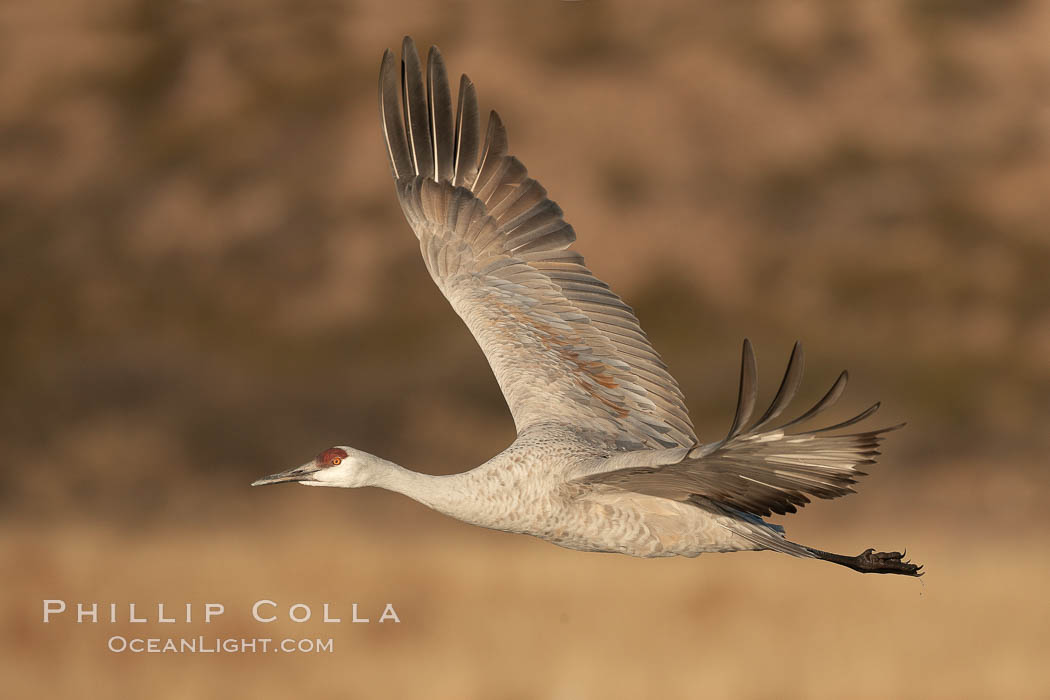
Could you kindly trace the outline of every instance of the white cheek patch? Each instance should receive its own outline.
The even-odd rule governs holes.
[[[310,481],[299,482],[309,485],[316,486],[348,486],[352,472],[349,460],[344,460],[340,465],[334,466],[319,470],[311,475]]]

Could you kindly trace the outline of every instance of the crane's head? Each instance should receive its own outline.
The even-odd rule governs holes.
[[[336,446],[323,451],[312,460],[300,466],[253,481],[252,486],[286,482],[297,482],[305,485],[353,488],[372,485],[374,476],[373,462],[379,461],[370,455],[345,446]]]

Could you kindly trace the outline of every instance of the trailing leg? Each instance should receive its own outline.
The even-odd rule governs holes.
[[[809,547],[805,547],[812,555],[820,559],[841,565],[863,573],[899,574],[918,577],[923,575],[922,571],[922,565],[917,565],[903,559],[904,554],[897,552],[876,552],[870,547],[859,555],[849,556],[836,554]]]

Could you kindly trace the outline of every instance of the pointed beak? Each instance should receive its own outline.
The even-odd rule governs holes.
[[[282,472],[263,477],[252,482],[251,486],[256,486],[286,482],[293,482],[310,481],[310,475],[319,470],[314,461],[310,462]]]

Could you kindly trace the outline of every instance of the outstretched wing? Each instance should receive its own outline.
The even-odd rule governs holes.
[[[750,342],[745,339],[738,405],[730,431],[724,440],[690,449],[686,448],[627,453],[607,459],[601,472],[581,477],[578,481],[682,501],[714,501],[757,516],[794,512],[813,496],[829,499],[852,493],[856,478],[866,474],[857,468],[875,462],[882,434],[901,426],[848,434],[827,434],[857,423],[872,415],[879,407],[878,403],[852,418],[831,426],[788,435],[787,429],[812,418],[836,402],[844,390],[849,376],[844,371],[828,392],[815,406],[799,417],[776,428],[767,428],[792,400],[801,381],[803,360],[800,344],[795,344],[781,387],[767,411],[747,429],[757,399],[755,358]]]
[[[641,329],[630,307],[587,269],[580,254],[567,249],[575,239],[574,231],[562,218],[562,212],[516,158],[508,155],[506,132],[496,112],[491,113],[483,145],[475,87],[465,75],[461,80],[455,117],[443,59],[435,47],[429,51],[425,77],[413,41],[405,37],[399,74],[395,56],[387,50],[382,63],[379,88],[381,118],[397,192],[405,215],[419,239],[425,263],[437,285],[472,332],[484,352],[507,401],[519,433],[536,424],[554,421],[606,434],[611,444],[648,448],[695,445],[697,441],[679,387]]]

